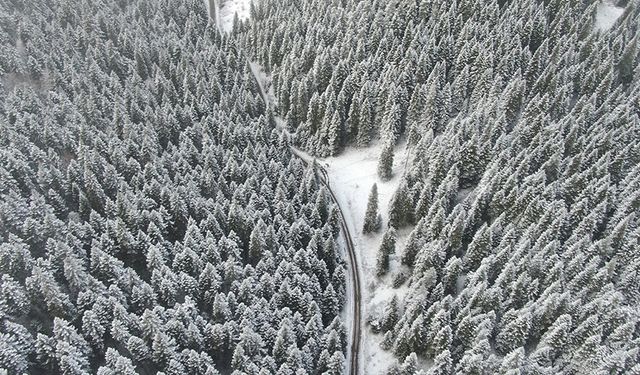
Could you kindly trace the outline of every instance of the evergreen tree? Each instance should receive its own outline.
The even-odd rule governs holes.
[[[325,322],[327,322],[338,313],[340,306],[338,298],[332,284],[329,284],[323,293],[322,299],[323,313],[323,317]]]
[[[393,159],[394,157],[393,144],[390,142],[386,142],[383,147],[378,162],[378,167],[377,171],[379,176],[382,181],[387,181],[391,178],[392,174]]]
[[[264,252],[265,244],[263,230],[264,224],[255,226],[251,234],[249,244],[249,257],[253,263],[257,263],[260,259]]]
[[[393,195],[390,203],[389,212],[389,226],[396,228],[398,228],[407,223],[412,221],[413,217],[412,212],[412,208],[406,186],[403,182]]]
[[[434,363],[427,373],[427,375],[446,375],[451,373],[452,371],[453,362],[451,356],[451,354],[447,349],[436,356]]]
[[[408,356],[407,356],[401,367],[400,372],[401,375],[413,375],[417,372],[418,368],[418,364],[417,357],[416,353],[412,353]]]
[[[393,329],[399,318],[399,312],[398,299],[396,295],[394,295],[390,302],[389,302],[385,308],[381,322],[381,328],[383,332],[389,331]]]
[[[358,127],[356,143],[359,147],[366,147],[370,144],[373,131],[374,127],[372,122],[373,120],[373,109],[368,97],[367,97],[361,105],[359,114],[358,115]]]
[[[380,246],[378,250],[376,261],[376,274],[379,278],[384,275],[388,272],[389,268],[389,256],[395,252],[396,238],[396,232],[394,228],[389,228],[384,235]]]
[[[334,112],[331,118],[331,123],[328,129],[328,155],[334,156],[338,154],[342,143],[342,123],[340,118],[338,112]]]
[[[364,219],[363,230],[365,234],[378,231],[381,225],[381,218],[378,212],[378,199],[377,184],[374,183],[371,190],[368,200],[367,208]]]
[[[503,319],[504,323],[504,328],[501,329],[496,338],[497,349],[506,354],[515,349],[525,344],[529,335],[530,325],[530,315],[526,311],[521,314],[511,309]]]

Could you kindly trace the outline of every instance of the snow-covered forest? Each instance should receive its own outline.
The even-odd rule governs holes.
[[[341,374],[344,366],[345,329],[338,315],[345,298],[344,262],[336,257],[336,211],[311,170],[290,154],[285,138],[279,136],[265,110],[247,63],[233,43],[224,41],[210,23],[202,0],[0,1],[0,70],[2,77],[0,120],[0,287],[0,374],[66,374],[213,374],[316,373]]]
[[[368,313],[369,330],[380,334],[382,348],[395,354],[399,364],[387,371],[393,374],[516,374],[640,374],[640,313],[640,214],[640,71],[638,64],[640,17],[638,1],[603,2],[599,1],[531,0],[385,1],[255,0],[251,21],[234,27],[244,47],[271,73],[280,113],[299,147],[319,157],[336,155],[375,143],[381,150],[378,166],[379,182],[390,178],[394,152],[406,141],[411,154],[409,164],[389,205],[376,264],[377,289],[390,284],[399,290],[380,311]],[[375,209],[367,211],[366,232],[377,222]],[[402,246],[395,246],[395,232],[407,234]]]
[[[0,0],[0,374],[323,375],[640,374],[640,0]]]

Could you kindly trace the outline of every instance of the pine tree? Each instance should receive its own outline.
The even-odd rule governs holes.
[[[403,375],[413,375],[417,372],[418,368],[417,357],[416,353],[412,352],[411,354],[407,356],[402,365],[400,370],[400,374]]]
[[[63,319],[54,318],[54,334],[53,338],[56,342],[55,350],[55,354],[58,359],[58,364],[63,374],[88,374],[89,366],[88,354],[90,353],[89,344],[78,333],[76,329],[70,323]]]
[[[405,183],[403,181],[392,197],[389,209],[389,226],[396,228],[399,228],[407,223],[411,223],[413,219],[413,209],[409,199],[409,195]]]
[[[234,350],[232,359],[231,364],[232,368],[236,370],[242,370],[249,366],[248,365],[249,360],[245,354],[244,350],[242,346],[243,345],[237,345],[235,350]]]
[[[356,144],[360,147],[366,147],[370,144],[373,130],[373,108],[368,97],[367,97],[361,105],[358,120],[358,127]]]
[[[328,367],[326,371],[321,374],[325,375],[339,375],[344,373],[345,364],[345,360],[344,356],[342,352],[336,351],[328,360],[326,367]]]
[[[263,234],[264,223],[261,222],[259,225],[256,225],[251,233],[249,244],[249,258],[252,263],[257,263],[263,255],[265,246],[264,239],[264,232]]]
[[[378,162],[378,175],[382,181],[387,181],[391,178],[392,174],[393,161],[394,157],[393,144],[390,142],[386,142],[383,147]]]
[[[330,124],[328,128],[328,155],[333,156],[337,155],[340,149],[342,142],[342,122],[339,115],[336,110],[331,117]]]
[[[496,346],[499,351],[505,354],[525,344],[529,336],[531,318],[528,311],[521,312],[510,310],[503,319],[503,323],[504,327],[501,329],[496,337]]]
[[[322,299],[323,317],[325,322],[329,321],[338,313],[340,305],[338,298],[332,284],[329,284],[323,293]]]
[[[499,374],[518,374],[525,363],[525,351],[522,347],[515,350],[508,354],[503,358],[499,368]]]
[[[114,375],[118,374],[127,375],[133,375],[137,373],[131,359],[123,356],[114,349],[112,348],[108,348],[105,357],[105,366],[100,367],[97,373],[100,375]]]
[[[358,139],[358,134],[361,128],[360,124],[361,102],[358,93],[353,96],[347,119],[347,134],[349,138],[354,139]],[[362,104],[368,105],[368,103],[364,103]]]
[[[382,135],[384,139],[393,144],[397,141],[401,133],[402,129],[402,122],[403,110],[399,103],[393,103],[388,109],[384,115],[383,119],[382,128]]]
[[[29,368],[29,361],[28,356],[34,353],[33,346],[35,343],[32,337],[29,335],[28,340],[22,340],[16,336],[15,332],[8,332],[2,334],[0,337],[0,363],[6,375],[10,371],[17,373],[26,373]],[[6,325],[9,326],[14,323],[7,322]]]
[[[152,359],[158,364],[163,366],[168,365],[170,361],[175,355],[176,343],[173,338],[168,336],[164,333],[157,333],[153,338],[151,347],[152,351]]]
[[[377,256],[376,265],[376,274],[379,278],[384,275],[388,272],[389,268],[389,256],[395,253],[396,237],[396,232],[394,228],[389,228],[383,237],[382,242],[379,248]]]
[[[378,212],[378,199],[377,184],[374,183],[371,190],[368,200],[367,208],[364,219],[363,230],[365,234],[378,231],[381,225],[381,218]]]
[[[383,311],[383,315],[380,323],[380,327],[383,332],[389,331],[393,329],[399,318],[399,312],[398,299],[396,295],[394,295]]]
[[[434,360],[433,366],[431,367],[427,373],[427,375],[448,375],[452,373],[453,366],[453,362],[451,356],[451,354],[447,349],[436,356]]]

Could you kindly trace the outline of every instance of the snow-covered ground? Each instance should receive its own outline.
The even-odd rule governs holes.
[[[624,8],[617,7],[608,1],[604,1],[597,5],[597,9],[595,23],[596,30],[604,31],[610,29],[614,25],[616,21],[624,12]]]
[[[224,32],[229,32],[233,29],[233,25],[235,14],[237,14],[240,21],[244,21],[250,18],[250,5],[253,0],[219,0],[220,2],[221,10],[220,8],[221,27]]]
[[[272,78],[265,71],[263,67],[259,64],[255,62],[251,62],[250,64],[252,71],[254,75],[258,81],[260,88],[263,94],[271,105],[277,106],[278,101],[277,100],[272,82]]]
[[[361,340],[360,367],[363,374],[384,374],[389,366],[396,360],[392,353],[381,350],[382,335],[374,335],[365,323],[366,319],[370,312],[382,310],[395,294],[402,300],[406,292],[405,286],[395,289],[391,287],[391,277],[400,267],[398,259],[392,255],[390,273],[380,281],[375,275],[376,254],[388,221],[387,213],[390,201],[399,184],[410,152],[405,142],[396,147],[394,160],[393,177],[390,181],[382,182],[377,175],[378,158],[382,150],[382,145],[378,144],[365,149],[349,148],[337,157],[318,160],[325,168],[329,176],[329,182],[344,212],[356,249],[362,286],[362,336]],[[383,229],[378,234],[364,235],[362,229],[369,194],[374,183],[378,184],[379,202],[379,210],[383,219]],[[397,245],[397,258],[411,229],[399,230]]]
[[[351,219],[354,226],[354,232],[360,232],[363,222],[368,200],[368,196],[374,183],[378,184],[379,204],[379,210],[382,214],[383,220],[383,227],[386,227],[387,221],[386,213],[391,197],[397,188],[404,171],[408,149],[405,141],[395,148],[394,154],[393,173],[391,180],[384,182],[379,179],[377,173],[378,158],[382,150],[382,144],[379,143],[367,148],[348,148],[338,156],[319,160],[325,167],[329,175],[332,188],[344,205],[343,209],[347,210],[352,217],[347,219]],[[367,237],[361,239],[371,241],[373,237]],[[351,233],[356,237],[356,233]]]

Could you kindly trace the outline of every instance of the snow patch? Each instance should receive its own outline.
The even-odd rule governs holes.
[[[459,189],[455,199],[455,203],[456,205],[464,201],[474,190],[473,186],[472,188],[467,188]]]
[[[271,107],[278,107],[278,101],[272,83],[272,77],[265,71],[264,67],[259,64],[255,62],[250,62],[250,66],[255,77],[257,81],[264,99],[268,101],[268,102]]]
[[[397,360],[391,351],[385,351],[380,348],[383,339],[382,335],[373,335],[370,330],[363,326],[362,335],[362,339],[361,356],[361,370],[362,374],[379,375],[387,374],[387,371],[391,365],[395,364]]]
[[[364,236],[361,232],[369,194],[374,183],[378,184],[379,204],[379,211],[383,219],[382,227],[386,228],[388,220],[387,215],[390,200],[398,187],[405,168],[408,155],[408,149],[405,141],[395,148],[394,165],[390,181],[383,182],[379,179],[377,173],[378,159],[383,146],[381,142],[373,146],[365,149],[357,148],[348,148],[339,156],[318,160],[326,169],[329,175],[331,185],[341,203],[348,207],[347,221],[350,221],[350,227],[353,231],[352,235],[365,243],[371,244],[372,239],[374,243],[377,236]]]
[[[610,2],[606,1],[599,4],[598,3],[595,22],[595,29],[601,31],[605,31],[609,29],[614,25],[617,20],[624,12],[624,8],[618,7]]]
[[[232,31],[234,19],[237,13],[239,21],[247,21],[250,17],[250,7],[252,0],[221,0],[221,7],[220,11],[221,27],[224,32],[228,32]]]

